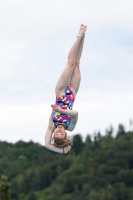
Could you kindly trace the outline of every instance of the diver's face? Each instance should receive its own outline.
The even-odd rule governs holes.
[[[54,137],[60,139],[64,139],[66,137],[66,133],[64,127],[61,125],[60,125],[55,129],[54,133]]]

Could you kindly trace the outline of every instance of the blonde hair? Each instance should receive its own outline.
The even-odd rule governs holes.
[[[59,139],[54,136],[53,138],[53,142],[55,142],[52,144],[60,148],[67,146],[68,144],[72,143],[72,139],[68,137],[66,137],[63,139]]]

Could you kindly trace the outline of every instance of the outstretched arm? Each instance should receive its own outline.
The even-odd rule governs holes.
[[[64,148],[64,152],[63,151],[63,149],[56,147],[55,146],[51,144],[52,135],[55,129],[55,127],[52,120],[52,118],[50,115],[48,127],[46,131],[45,138],[45,147],[50,150],[55,152],[63,154],[63,153],[66,153],[71,149],[71,146],[68,146]]]

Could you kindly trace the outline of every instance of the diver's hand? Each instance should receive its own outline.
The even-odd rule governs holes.
[[[67,145],[69,146],[64,147],[64,154],[69,153],[67,152],[71,150],[71,146]]]
[[[61,112],[61,108],[58,106],[54,104],[52,104],[51,107],[52,107],[54,111],[59,112]]]

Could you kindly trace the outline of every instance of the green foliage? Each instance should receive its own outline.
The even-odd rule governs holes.
[[[8,182],[7,181],[7,176],[1,176],[0,190],[0,199],[3,200],[9,200],[9,190],[10,186]]]
[[[4,184],[6,183],[8,192],[10,185],[10,194],[12,200],[74,200],[72,199],[81,200],[133,200],[133,132],[126,132],[123,125],[119,125],[116,137],[115,139],[112,135],[113,131],[112,127],[106,130],[106,133],[103,137],[99,132],[95,134],[93,141],[88,134],[84,143],[80,134],[75,135],[74,144],[71,151],[67,154],[63,155],[54,153],[46,149],[38,143],[19,141],[15,144],[11,144],[6,142],[0,142],[0,175],[6,174],[11,185],[8,184],[6,178]]]
[[[84,144],[82,140],[82,138],[80,134],[78,134],[74,136],[74,142],[73,149],[76,155],[80,154],[82,152]]]
[[[125,130],[124,126],[121,124],[119,124],[117,133],[117,137],[121,135],[124,135],[126,133]]]

